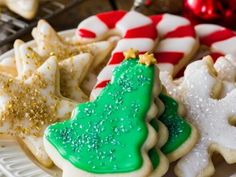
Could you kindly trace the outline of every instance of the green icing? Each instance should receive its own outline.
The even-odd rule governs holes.
[[[156,118],[152,119],[150,123],[151,125],[156,131],[157,133],[159,130],[159,126],[156,119],[154,119]]]
[[[170,97],[163,94],[159,94],[161,95],[159,96],[161,100],[164,104],[165,106],[165,110],[163,114],[159,117],[159,119],[168,129],[169,133],[169,137],[166,143],[161,149],[163,153],[168,154],[173,152],[177,149],[183,144],[187,141],[191,134],[192,129],[191,128],[190,124],[183,119],[178,113],[178,104],[175,100]]]
[[[152,98],[152,92],[154,76],[154,66],[146,66],[138,63],[136,59],[131,60],[125,60],[122,64],[115,68],[112,81],[103,90],[98,98],[94,101],[78,105],[74,110],[70,120],[55,124],[48,127],[45,133],[45,137],[57,150],[62,157],[78,168],[89,172],[101,174],[108,173],[115,173],[130,172],[139,169],[143,163],[141,152],[141,148],[146,140],[148,133],[147,125],[145,120]],[[159,163],[159,158],[158,154],[151,151],[151,158],[155,166]]]
[[[158,153],[156,149],[154,148],[152,149],[148,152],[148,156],[149,156],[153,166],[153,169],[157,168],[157,166],[158,166],[160,162],[160,158]]]

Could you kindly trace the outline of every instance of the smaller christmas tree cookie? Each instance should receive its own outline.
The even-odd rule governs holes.
[[[163,113],[159,118],[159,119],[167,128],[169,133],[169,137],[166,143],[161,147],[161,151],[167,156],[170,162],[174,161],[178,159],[188,153],[193,147],[196,143],[198,139],[198,134],[196,128],[184,119],[181,114],[180,107],[179,103],[175,100],[166,94],[163,93],[159,96],[165,107],[165,109]]]
[[[49,155],[57,166],[63,170],[63,177],[76,177],[80,176],[93,177],[99,176],[126,177],[144,177],[160,176],[164,175],[168,168],[168,162],[156,146],[158,138],[157,134],[153,127],[150,125],[150,121],[157,115],[159,107],[154,103],[154,97],[160,94],[161,86],[158,74],[158,70],[154,64],[152,54],[141,55],[142,61],[135,58],[130,58],[128,53],[132,53],[132,51],[125,54],[127,59],[113,71],[113,79],[101,93],[95,101],[79,105],[75,108],[70,120],[55,124],[48,127],[45,133],[44,140],[45,147]]]

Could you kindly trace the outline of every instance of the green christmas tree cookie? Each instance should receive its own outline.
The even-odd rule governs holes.
[[[170,162],[174,161],[178,159],[189,152],[193,147],[197,141],[198,139],[198,135],[196,129],[189,123],[184,119],[183,118],[179,112],[179,106],[178,102],[166,94],[161,93],[159,97],[165,106],[165,109],[162,115],[158,118],[167,128],[169,132],[169,137],[166,143],[161,147],[161,151],[167,156]]]
[[[113,73],[113,79],[101,93],[95,101],[78,105],[74,110],[70,120],[52,125],[47,128],[44,139],[45,148],[55,164],[63,170],[63,177],[76,177],[80,176],[93,177],[106,175],[106,176],[118,177],[133,176],[137,177],[150,176],[161,176],[167,171],[168,163],[166,159],[156,146],[157,142],[157,133],[149,122],[156,116],[158,107],[154,103],[154,96],[159,95],[161,89],[161,85],[158,76],[157,68],[153,64],[154,59],[152,55],[145,54],[140,56],[140,60],[129,58],[116,68]]]

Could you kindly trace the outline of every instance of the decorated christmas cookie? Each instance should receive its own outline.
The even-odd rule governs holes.
[[[198,49],[198,39],[195,33],[194,27],[191,25],[190,21],[183,17],[167,14],[153,16],[149,18],[154,23],[150,27],[150,21],[143,17],[141,19],[140,14],[132,12],[127,13],[122,11],[117,11],[115,12],[111,12],[98,14],[95,16],[90,17],[79,24],[78,31],[79,40],[91,41],[95,41],[103,39],[109,35],[116,34],[118,30],[122,32],[123,39],[118,44],[117,48],[113,52],[112,56],[106,67],[101,72],[98,77],[98,81],[91,95],[93,99],[98,96],[100,92],[106,85],[110,79],[113,67],[122,62],[123,58],[120,53],[128,48],[135,48],[142,52],[154,50],[154,45],[144,45],[143,39],[149,38],[157,41],[156,35],[153,31],[153,26],[157,27],[156,30],[161,40],[155,48],[155,57],[158,58],[158,64],[162,72],[163,71],[167,71],[174,75],[175,75],[187,64]],[[136,46],[130,42],[123,42],[126,41],[130,41],[130,38],[136,39]],[[140,18],[138,22],[133,21],[134,18]],[[146,47],[148,46],[153,47],[152,49]],[[92,25],[96,23],[96,28]],[[145,29],[145,33],[141,31]],[[115,20],[112,18],[115,16]],[[149,33],[146,33],[148,29]],[[133,18],[129,17],[134,16]]]
[[[236,79],[236,58],[231,55],[227,55],[223,57],[219,57],[216,61],[214,65],[215,68],[217,72],[217,79],[218,77],[221,81],[222,79],[222,87],[223,87],[219,96],[221,98],[226,96],[227,94],[228,93],[235,88],[236,88],[235,77]]]
[[[72,56],[59,62],[60,80],[60,90],[63,96],[74,100],[78,102],[83,102],[88,100],[88,98],[79,87],[82,81],[84,80],[85,76],[88,72],[89,68],[91,65],[93,58],[90,53],[83,53],[78,55]],[[16,67],[18,73],[18,77],[16,78],[26,80],[27,78],[31,76],[34,71],[43,64],[44,60],[44,58],[42,57],[36,52],[31,48],[24,43],[23,41],[17,40],[14,44]]]
[[[217,78],[223,81],[219,83],[220,87],[220,91],[221,92],[217,93],[220,98],[223,97],[229,92],[233,89],[236,88],[235,82],[236,74],[236,58],[232,55],[225,55],[227,56],[217,58],[214,65],[214,71],[213,72],[217,73]],[[181,95],[182,95],[180,90],[181,88],[181,86],[180,86],[183,80],[183,77],[175,80],[173,78],[168,72],[160,72],[161,78],[166,78],[164,79],[163,79],[162,83],[165,87],[168,93],[172,96],[178,99],[181,99]],[[209,58],[209,56],[205,57],[203,58]],[[212,61],[211,59],[207,61]],[[213,61],[215,60],[214,58]]]
[[[83,102],[88,101],[88,96],[81,90],[80,86],[85,77],[88,72],[90,66],[91,66],[93,59],[92,55],[88,53],[84,53],[69,58],[64,60],[59,63],[60,71],[60,76],[61,94],[66,97],[76,101],[80,103]]]
[[[16,68],[18,75],[18,79],[24,79],[30,77],[35,70],[36,69],[40,67],[44,61],[44,59],[35,51],[30,47],[26,45],[23,41],[19,40],[16,40],[14,43],[14,48],[15,58]]]
[[[32,35],[34,39],[37,44],[37,50],[36,50],[39,54],[45,58],[47,58],[52,55],[57,56],[58,60],[60,61],[70,57],[73,56],[83,53],[89,53],[93,55],[94,56],[94,60],[92,64],[91,69],[98,67],[101,63],[106,62],[107,61],[104,61],[113,48],[115,44],[115,41],[110,40],[97,42],[88,44],[89,45],[73,44],[72,41],[72,37],[68,38],[70,39],[67,43],[66,39],[62,39],[57,33],[46,21],[42,20],[41,19],[38,23],[37,27],[33,28]]]
[[[137,49],[140,53],[144,53],[153,50],[155,42],[157,36],[156,31],[152,23],[151,19],[137,12],[133,11],[128,12],[122,11],[112,11],[98,14],[90,17],[86,19],[80,23],[77,29],[78,40],[88,42],[102,40],[112,35],[119,35],[123,37],[118,43],[116,47],[113,51],[110,59],[107,65],[99,74],[97,79],[97,83],[91,94],[91,99],[95,99],[99,95],[100,91],[104,88],[111,79],[113,69],[122,62],[125,57],[122,53],[131,48]]]
[[[196,25],[195,28],[196,32],[200,39],[201,45],[207,46],[209,49],[209,53],[213,58],[215,61],[219,56],[223,56],[227,54],[232,54],[230,55],[236,56],[236,50],[234,46],[235,46],[236,40],[236,36],[235,32],[231,30],[221,26],[212,24],[199,24],[201,25]]]
[[[197,127],[200,133],[200,138],[197,143],[191,151],[179,161],[175,170],[177,175],[183,177],[210,176],[214,174],[214,167],[211,158],[212,152],[218,152],[223,156],[228,163],[236,163],[236,145],[234,140],[235,130],[234,124],[236,112],[235,106],[236,94],[236,90],[234,89],[229,92],[225,97],[219,99],[220,92],[222,88],[222,81],[217,77],[217,73],[212,60],[209,56],[202,60],[194,62],[188,65],[184,75],[183,80],[175,90],[178,93],[179,97],[183,102],[186,107],[187,114],[186,116],[187,120]]]
[[[153,64],[153,59],[152,55],[147,55],[140,56],[141,60],[129,57],[119,66],[114,69],[112,80],[94,101],[78,105],[75,109],[70,120],[61,123],[57,123],[48,127],[45,133],[44,142],[46,150],[56,165],[62,169],[64,177],[89,176],[93,177],[98,176],[130,176],[140,177],[147,176],[161,176],[167,171],[168,165],[166,158],[161,153],[156,146],[158,140],[156,131],[149,123],[157,114],[159,108],[154,104],[154,96],[159,95],[161,89],[161,85],[158,76],[158,70]]]
[[[199,45],[198,38],[195,32],[194,28],[191,24],[189,20],[183,17],[170,14],[163,14],[159,15],[154,15],[150,17],[154,24],[158,33],[159,41],[160,41],[155,48],[154,53],[155,56],[158,60],[158,65],[161,71],[168,71],[174,76],[186,65],[190,62],[198,49]]]
[[[27,19],[33,19],[37,11],[39,3],[39,0],[0,0],[0,6],[6,6],[11,10],[17,14]]]
[[[6,134],[19,137],[25,142],[27,146],[31,151],[34,156],[45,166],[50,166],[52,163],[45,151],[43,146],[42,139],[44,129],[49,125],[57,121],[65,119],[69,117],[75,103],[61,97],[59,93],[58,73],[58,69],[56,60],[54,57],[49,59],[33,73],[31,77],[26,80],[18,80],[14,78],[3,75],[0,75],[0,90],[1,94],[0,98],[1,102],[1,106],[0,113],[1,111],[0,122],[0,131],[2,134]]]
[[[169,137],[166,143],[162,146],[161,150],[168,158],[171,162],[176,160],[189,152],[193,147],[197,141],[198,137],[196,129],[181,116],[180,110],[178,102],[169,96],[165,94],[160,94],[160,98],[164,105],[165,106],[165,110],[163,114],[159,117],[159,119],[167,128],[169,133]]]

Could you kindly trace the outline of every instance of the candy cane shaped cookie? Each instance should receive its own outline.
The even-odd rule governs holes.
[[[170,72],[174,76],[190,61],[197,50],[199,45],[198,39],[195,32],[194,28],[191,24],[189,20],[183,17],[178,16],[169,14],[163,14],[159,15],[150,16],[156,28],[160,41],[155,49],[155,57],[157,58],[159,67],[161,71],[166,71]]]
[[[236,50],[235,46],[236,42],[236,33],[233,31],[224,27],[218,25],[210,24],[199,24],[201,25],[196,25],[195,28],[196,32],[199,37],[201,44],[206,46],[209,47],[210,54],[213,58],[215,60],[219,57],[228,54],[232,54],[230,55],[236,56]]]
[[[78,37],[81,42],[87,42],[96,41],[104,39],[113,34],[118,34],[122,36],[122,39],[118,43],[116,47],[113,51],[110,59],[106,67],[102,70],[98,76],[96,85],[91,94],[91,98],[93,99],[97,97],[102,89],[104,88],[111,79],[113,69],[122,62],[125,57],[123,54],[123,52],[131,48],[135,49],[142,53],[150,51],[154,48],[155,42],[157,35],[151,19],[137,12],[133,11],[128,12],[122,11],[110,11],[112,12],[101,13],[90,17],[81,22],[78,27],[77,32]]]

